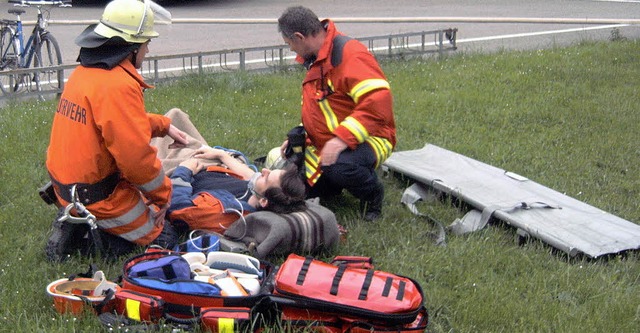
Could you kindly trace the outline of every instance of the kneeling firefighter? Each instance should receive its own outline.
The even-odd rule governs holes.
[[[177,236],[170,223],[165,223],[165,215],[171,196],[171,182],[165,175],[155,149],[149,144],[152,137],[170,135],[176,147],[186,144],[186,135],[170,123],[170,119],[161,115],[146,113],[142,92],[151,86],[145,83],[138,70],[149,50],[148,45],[151,39],[159,35],[154,29],[154,12],[169,13],[151,1],[131,0],[112,0],[105,8],[99,23],[88,26],[74,41],[81,47],[78,58],[80,65],[71,74],[61,96],[53,121],[46,159],[46,164],[59,206],[65,207],[76,198],[95,218],[107,255],[117,255],[131,251],[138,245],[158,244],[164,247],[172,247]],[[72,232],[73,226],[63,222],[64,218],[56,218],[46,249],[49,260],[61,260],[83,242],[83,232]]]

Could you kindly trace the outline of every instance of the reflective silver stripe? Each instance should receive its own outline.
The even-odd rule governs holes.
[[[111,21],[105,21],[101,19],[100,23],[110,28],[119,32],[127,34],[133,36],[137,36],[140,32],[140,30],[138,26],[134,26]],[[127,30],[134,31],[138,32],[136,34],[132,34],[132,33],[125,31]],[[140,23],[140,24],[144,24],[144,19],[142,19]]]
[[[172,185],[175,186],[192,187],[192,185],[188,182],[187,182],[180,178],[172,178],[171,181]]]
[[[149,214],[149,216],[147,222],[139,228],[131,231],[131,232],[119,235],[121,237],[130,241],[134,241],[143,237],[149,234],[154,227],[154,218],[153,214]]]
[[[134,221],[148,209],[144,202],[140,199],[136,205],[130,210],[121,216],[109,219],[101,219],[96,222],[102,228],[107,229],[124,226]]]
[[[134,208],[117,218],[98,220],[97,223],[101,228],[107,229],[124,226],[132,222],[145,213],[148,208],[141,199],[140,199]],[[139,228],[131,231],[128,233],[117,235],[127,240],[132,242],[147,235],[154,227],[154,223],[152,214],[149,214],[149,218],[147,222]]]
[[[165,176],[165,174],[162,168],[161,169],[159,173],[155,178],[148,182],[144,184],[138,186],[139,189],[144,192],[150,192],[159,188],[163,184]]]

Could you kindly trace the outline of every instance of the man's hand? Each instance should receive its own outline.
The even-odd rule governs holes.
[[[326,142],[326,143],[322,149],[320,159],[320,164],[323,166],[329,166],[333,164],[337,161],[339,154],[343,151],[348,147],[346,143],[339,138],[335,137]]]
[[[183,148],[187,146],[188,142],[186,133],[185,133],[176,127],[172,124],[171,124],[167,135],[168,135],[175,141],[168,146],[172,149],[177,148]]]
[[[283,158],[287,157],[285,155],[285,151],[288,145],[289,141],[287,140],[286,139],[280,147],[280,149],[281,157]]]
[[[160,209],[159,210],[153,213],[154,221],[155,226],[159,227],[163,227],[165,222],[165,217],[168,209],[170,205],[168,203],[158,208]]]
[[[191,170],[194,175],[198,173],[202,170],[204,169],[204,164],[199,161],[198,159],[194,158],[190,158],[180,163],[179,165],[187,168]]]
[[[210,147],[203,146],[205,147],[198,148],[193,154],[192,157],[195,158],[212,160],[217,159],[223,161],[226,157],[230,157],[229,153],[224,150]]]

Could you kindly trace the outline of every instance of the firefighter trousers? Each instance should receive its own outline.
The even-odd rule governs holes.
[[[308,189],[308,197],[329,197],[338,195],[345,189],[355,197],[365,202],[374,201],[377,197],[381,196],[384,190],[380,181],[375,171],[376,157],[372,148],[366,142],[357,146],[355,150],[347,149],[341,152],[337,160],[333,165],[327,166],[322,166],[322,174],[314,186]]]

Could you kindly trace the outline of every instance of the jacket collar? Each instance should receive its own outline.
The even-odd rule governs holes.
[[[333,21],[326,19],[321,22],[326,31],[326,35],[323,44],[315,58],[311,59],[305,59],[300,56],[296,56],[296,61],[304,65],[308,70],[313,63],[324,62],[330,55],[332,50],[333,44],[333,40],[335,36],[341,34],[337,29]]]
[[[151,88],[155,88],[151,85],[147,84],[142,76],[134,66],[128,58],[122,61],[117,65],[122,68],[128,73],[135,79],[136,79],[142,88],[146,89]]]

